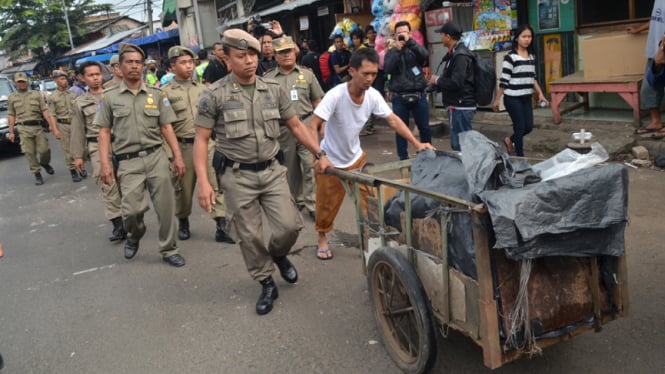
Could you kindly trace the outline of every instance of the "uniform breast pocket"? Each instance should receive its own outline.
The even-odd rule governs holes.
[[[264,120],[265,125],[265,129],[266,135],[270,138],[275,139],[279,138],[280,133],[279,126],[280,114],[278,108],[272,109],[262,109],[262,116]]]
[[[28,108],[25,108],[33,111],[41,112],[40,105],[40,100],[38,99],[30,99],[28,102]]]
[[[184,111],[187,109],[187,105],[185,101],[183,100],[178,100],[180,101],[172,102],[171,101],[171,105],[175,113],[179,115],[177,116],[180,117],[180,115],[179,113]]]
[[[224,127],[227,139],[237,139],[245,137],[250,135],[248,123],[248,116],[246,111],[244,109],[240,110],[228,110],[224,111]]]
[[[96,114],[96,106],[94,105],[89,105],[87,106],[82,108],[82,112],[86,122],[86,124],[91,124]]]
[[[157,109],[144,109],[144,114],[149,117],[159,117],[160,113],[161,112]]]
[[[23,103],[24,102],[17,102],[19,101],[15,102],[14,101],[13,106],[14,112],[16,116],[22,116],[25,112],[25,107]]]
[[[130,114],[130,108],[121,107],[119,108],[115,108],[112,110],[114,119],[115,118],[119,118],[128,117]]]

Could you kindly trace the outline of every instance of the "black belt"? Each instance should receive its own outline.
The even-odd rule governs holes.
[[[161,145],[157,145],[152,147],[141,151],[120,154],[116,154],[115,157],[120,161],[133,159],[139,157],[144,157],[153,153],[158,149],[162,146]]]
[[[67,118],[63,119],[59,118],[57,120],[58,123],[65,124],[71,124],[72,121],[71,118]]]
[[[299,117],[299,118],[301,121],[313,114],[314,113],[310,111],[310,112],[307,113]]]
[[[272,165],[274,158],[269,160],[261,162],[250,164],[242,163],[234,161],[227,159],[227,163],[226,161],[224,166],[233,168],[236,164],[240,170],[261,171],[266,169]]]
[[[41,125],[41,121],[37,120],[33,120],[29,121],[25,121],[18,123],[17,124],[17,125],[28,126],[39,126]]]
[[[187,144],[193,144],[195,140],[195,138],[185,138],[177,137],[178,142],[184,143]]]

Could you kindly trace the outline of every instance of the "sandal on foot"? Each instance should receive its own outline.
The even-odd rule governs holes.
[[[323,261],[332,259],[333,257],[333,255],[329,248],[323,249],[317,247],[316,254],[316,255],[319,260],[323,260]]]
[[[635,130],[635,134],[640,135],[659,132],[663,130],[663,127],[657,128],[650,128],[646,126],[642,126]]]
[[[665,130],[661,129],[662,130],[653,133],[650,137],[650,139],[657,140],[665,139]]]
[[[516,151],[515,151],[513,143],[510,137],[506,137],[503,139],[503,143],[506,148],[507,152],[508,152],[509,156],[516,156]]]

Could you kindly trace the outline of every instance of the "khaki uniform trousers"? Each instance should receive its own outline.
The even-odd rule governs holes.
[[[260,281],[271,275],[274,271],[274,264],[271,256],[286,256],[296,241],[303,226],[302,215],[297,211],[286,180],[286,168],[274,160],[272,165],[263,171],[253,171],[243,170],[227,167],[224,174],[219,177],[226,204],[227,225],[228,231],[240,248],[248,271],[254,280]],[[264,239],[262,210],[265,215],[271,234],[267,248]]]
[[[334,176],[325,174],[316,174],[317,183],[316,194],[315,231],[325,233],[332,231],[334,220],[342,204],[346,191],[340,179]],[[361,184],[359,186],[361,197],[361,213],[366,216],[366,202],[369,191],[368,186]],[[361,168],[365,164],[366,154],[365,153],[352,165],[341,170],[347,171]]]
[[[314,157],[308,149],[304,145],[300,144],[290,130],[286,129],[281,129],[279,140],[281,149],[284,155],[284,165],[287,169],[287,178],[290,190],[293,196],[298,203],[304,205],[310,213],[315,211],[316,184],[313,166],[314,164]]]
[[[148,200],[145,195],[146,186],[158,219],[159,227],[159,234],[158,232],[160,252],[164,258],[178,253],[176,241],[175,200],[169,162],[167,157],[161,148],[146,156],[120,161],[117,174],[120,182],[122,214],[124,226],[129,235],[129,240],[138,243],[145,233],[146,227],[143,220],[144,214],[149,208]]]
[[[185,163],[186,171],[182,178],[178,179],[176,175],[174,178],[174,184],[176,200],[176,218],[181,219],[188,218],[191,214],[193,203],[194,189],[197,181],[194,167],[193,154],[194,144],[179,142],[180,149]],[[211,214],[212,219],[225,216],[225,208],[222,195],[219,191],[217,180],[214,170],[212,168],[212,160],[215,148],[215,141],[211,140],[208,145],[208,175],[210,183],[216,193],[216,203],[213,207]]]
[[[98,143],[92,142],[88,142],[88,151],[93,170],[93,176],[96,183],[99,187],[102,193],[105,209],[105,215],[107,219],[111,220],[118,217],[121,217],[121,201],[118,184],[115,180],[114,183],[110,185],[104,183],[100,177],[101,164],[98,149]]]
[[[76,169],[73,158],[72,158],[70,150],[71,138],[71,125],[67,124],[56,123],[56,126],[61,135],[60,143],[62,147],[64,153],[65,159],[65,163],[69,171]]]
[[[215,192],[215,196],[216,204],[212,206],[212,209],[210,214],[213,219],[225,217],[225,206],[223,194],[222,190],[219,187],[219,185],[216,172],[212,166],[215,150],[216,144],[216,140],[210,139],[208,146],[208,176],[209,182]]]
[[[21,149],[25,156],[29,164],[30,171],[34,174],[41,171],[41,164],[50,164],[51,158],[51,152],[46,135],[43,130],[42,126],[31,126],[19,125],[17,128],[19,133]]]

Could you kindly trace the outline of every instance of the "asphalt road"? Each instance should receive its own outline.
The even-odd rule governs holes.
[[[385,350],[372,316],[355,236],[356,232],[354,209],[347,199],[337,220],[332,244],[335,256],[332,261],[318,261],[314,255],[316,236],[309,218],[291,257],[301,276],[297,286],[290,286],[276,276],[280,294],[272,314],[258,317],[253,308],[261,287],[248,276],[238,246],[214,243],[214,222],[197,206],[191,218],[192,238],[179,244],[188,264],[181,269],[164,265],[158,252],[156,218],[151,210],[146,215],[148,230],[137,256],[129,262],[122,257],[122,245],[113,245],[106,240],[112,226],[105,218],[97,187],[91,179],[73,184],[65,168],[59,144],[50,136],[55,176],[45,175],[46,185],[35,187],[23,156],[0,155],[0,241],[4,247],[4,257],[0,259],[0,351],[5,359],[4,373],[398,373]],[[544,351],[543,356],[509,365],[495,371],[501,373],[660,373],[665,371],[665,311],[663,233],[665,173],[648,170],[631,170],[630,210],[632,219],[627,231],[631,310],[629,317],[610,323],[599,334],[589,333]],[[454,333],[445,340],[440,337],[435,372],[468,373],[485,372],[481,352],[469,339]],[[380,127],[378,134],[363,139],[370,160],[377,163],[395,160],[393,134]],[[446,149],[448,139],[435,139],[435,146]]]

